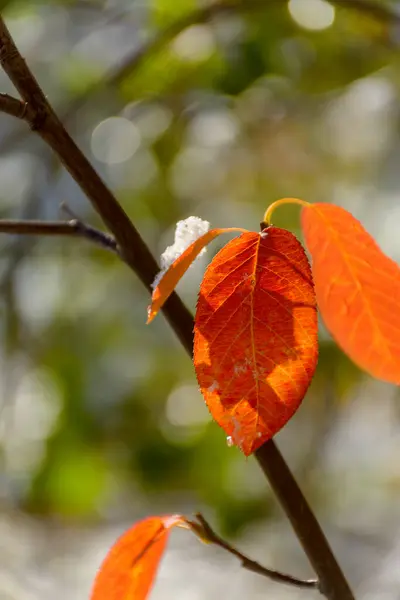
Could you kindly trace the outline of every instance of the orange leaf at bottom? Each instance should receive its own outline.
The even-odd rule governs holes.
[[[174,526],[185,523],[185,519],[177,514],[163,517],[149,517],[137,523],[120,537],[111,549],[102,564],[95,580],[90,600],[145,600],[152,586],[160,560],[164,551],[170,530]]]

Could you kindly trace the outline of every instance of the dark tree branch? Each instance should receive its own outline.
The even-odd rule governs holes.
[[[114,236],[124,260],[139,277],[146,287],[151,291],[151,285],[159,269],[157,263],[138,232],[116,199],[65,129],[48,102],[39,85],[20,54],[2,18],[0,18],[0,63],[25,102],[32,108],[32,117],[29,123],[32,129],[52,148],[71,175],[90,200],[93,206]],[[173,293],[165,306],[164,313],[181,342],[191,354],[192,344],[191,334],[193,323],[191,314],[177,295]]]
[[[190,26],[210,22],[215,18],[224,14],[262,10],[270,7],[272,2],[284,4],[283,0],[221,0],[200,8],[178,20],[166,28],[158,32],[137,48],[128,53],[120,63],[109,70],[100,81],[94,82],[92,86],[74,99],[68,108],[62,113],[61,120],[65,123],[83,106],[89,96],[102,90],[106,86],[117,86],[128,76],[134,74],[146,59],[164,47]],[[400,14],[396,13],[386,6],[366,0],[329,0],[332,5],[359,12],[386,24],[400,25]]]
[[[358,12],[358,13],[363,14],[377,21],[387,24],[400,26],[400,13],[392,9],[387,5],[383,4],[382,1],[380,3],[367,0],[328,0],[333,5]]]
[[[76,219],[72,219],[68,221],[52,221],[48,222],[39,220],[0,220],[0,233],[27,235],[80,237],[92,242],[101,247],[112,251],[118,254],[118,248],[114,238],[109,234],[94,228]]]
[[[314,579],[303,580],[282,572],[264,567],[257,562],[249,558],[220,537],[213,530],[202,514],[198,513],[195,516],[199,523],[188,520],[189,523],[202,540],[218,546],[234,556],[241,561],[242,567],[254,573],[258,574],[276,582],[290,585],[299,588],[319,590],[319,581]]]
[[[117,86],[128,76],[136,72],[145,60],[156,53],[189,27],[196,24],[206,23],[220,15],[239,11],[243,12],[258,8],[265,8],[265,0],[221,0],[206,5],[179,19],[164,29],[154,34],[150,38],[127,54],[117,65],[112,67],[100,81],[94,82],[90,88],[85,90],[73,100],[69,107],[62,113],[61,120],[66,123],[85,103],[89,96],[96,93],[109,86]]]
[[[175,38],[188,27],[197,24],[210,22],[214,18],[224,14],[238,12],[246,12],[268,8],[273,3],[282,2],[285,0],[221,0],[200,8],[189,15],[185,16],[166,28],[156,33],[148,40],[128,53],[121,62],[109,69],[100,80],[95,82],[75,97],[65,109],[61,109],[60,122],[67,123],[91,96],[110,86],[118,86],[128,75],[133,75],[147,58],[156,53]],[[387,6],[366,0],[329,0],[332,5],[342,8],[358,12],[384,24],[400,26],[400,13],[395,12]],[[13,116],[24,119],[31,123],[34,121],[34,113],[29,116],[25,113],[23,108],[18,106],[18,100],[8,97],[3,103],[0,99],[0,110]],[[10,135],[2,148],[9,147],[21,141],[25,134],[25,131],[18,130]],[[25,109],[32,109],[28,104]]]
[[[118,84],[138,69],[144,60],[164,47],[186,29],[191,26],[209,22],[216,17],[229,13],[254,11],[270,8],[272,3],[282,3],[282,0],[222,0],[202,7],[177,21],[157,34],[125,58],[109,76],[106,80],[108,85],[113,86]],[[363,13],[385,23],[400,25],[400,15],[382,5],[364,0],[329,0],[331,4]]]
[[[21,56],[3,20],[0,17],[0,58],[1,64],[23,99],[33,110],[33,114],[29,121],[30,125],[54,151],[90,201],[114,236],[123,258],[149,290],[158,269],[157,263],[143,240],[116,199],[69,135],[54,112],[37,82]],[[330,600],[354,600],[354,597],[321,529],[279,451],[271,440],[256,452],[256,457],[268,478],[302,545],[318,577],[320,590]],[[193,327],[193,317],[175,293],[164,306],[164,313],[185,348],[191,357],[193,341],[192,335]]]
[[[157,52],[174,39],[183,31],[192,25],[206,23],[221,15],[238,12],[246,12],[265,9],[269,7],[266,0],[222,0],[202,7],[178,20],[166,28],[156,33],[141,45],[135,48],[124,57],[121,62],[111,68],[100,80],[95,82],[81,93],[76,96],[65,110],[61,112],[60,120],[65,123],[80,109],[91,95],[95,94],[108,86],[117,86],[128,76],[134,74],[146,59]],[[400,13],[395,12],[387,6],[366,0],[329,0],[332,5],[349,10],[358,12],[382,23],[400,26]],[[24,118],[23,113],[19,112],[18,106],[9,106],[0,104],[0,111],[6,112],[20,118]],[[276,3],[283,0],[269,0],[267,1]],[[20,132],[16,135],[19,140]]]
[[[277,497],[284,512],[289,519],[294,530],[308,558],[319,578],[319,590],[326,598],[334,600],[354,600],[353,594],[338,564],[326,538],[314,514],[301,491],[295,479],[291,475],[287,465],[276,445],[270,440],[261,446],[256,452],[256,457],[271,486]]]

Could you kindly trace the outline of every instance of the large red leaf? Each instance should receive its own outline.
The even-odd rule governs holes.
[[[260,233],[248,232],[229,242],[215,257],[207,269],[201,286],[195,321],[194,360],[198,381],[212,416],[245,455],[249,455],[279,430],[295,412],[306,392],[316,367],[318,350],[316,303],[310,267],[302,246],[290,232],[273,226]]]
[[[222,233],[233,232],[242,232],[246,230],[239,228],[220,228],[210,230],[194,241],[170,266],[162,275],[159,280],[153,291],[151,304],[148,308],[148,318],[147,323],[151,322],[173,291],[181,278],[202,250],[214,239]]]
[[[372,238],[352,215],[341,207],[320,203],[307,206],[302,209],[302,226],[306,243],[312,257],[312,267],[318,304],[325,324],[336,341],[355,363],[377,378],[399,384],[400,378],[400,270],[397,264],[383,253]]]
[[[185,519],[177,514],[164,517],[149,517],[139,522],[121,536],[109,552],[100,568],[95,581],[90,600],[144,600],[147,596],[153,583],[161,557],[164,551],[171,527],[184,523]]]

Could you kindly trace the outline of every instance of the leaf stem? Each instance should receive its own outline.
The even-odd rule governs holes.
[[[271,221],[272,213],[280,206],[287,204],[296,204],[300,205],[304,207],[311,204],[301,199],[288,197],[286,198],[280,199],[274,202],[269,206],[264,215],[262,223],[267,226],[271,226]]]

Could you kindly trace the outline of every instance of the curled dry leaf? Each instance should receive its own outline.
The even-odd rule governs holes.
[[[302,246],[290,232],[273,226],[260,233],[247,232],[227,244],[215,257],[207,269],[201,285],[195,320],[194,361],[198,381],[212,416],[225,431],[233,443],[241,448],[245,455],[249,455],[281,429],[292,416],[302,401],[316,368],[318,352],[316,303],[310,267]]]
[[[360,222],[344,209],[334,205],[318,203],[304,207],[302,211],[302,227],[306,243],[312,258],[312,268],[318,305],[327,328],[339,345],[353,361],[372,375],[385,381],[400,384],[400,270],[397,264],[383,253],[371,236],[365,231]]]
[[[171,294],[174,290],[179,281],[195,259],[210,242],[222,233],[231,232],[242,232],[246,230],[239,228],[220,228],[213,229],[204,234],[196,240],[172,263],[159,280],[157,279],[157,284],[153,291],[151,304],[148,309],[148,318],[147,323],[151,322]]]
[[[172,515],[161,517],[149,517],[137,523],[120,537],[109,552],[100,568],[95,581],[90,600],[145,600],[152,586],[160,560],[164,551],[171,527],[178,525],[186,526],[186,519],[178,515]]]

